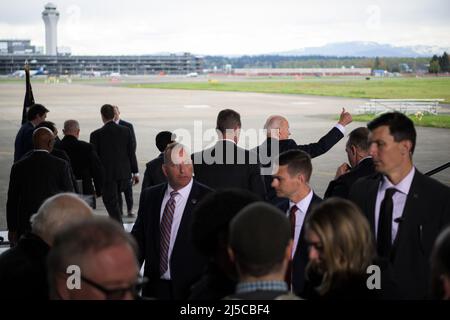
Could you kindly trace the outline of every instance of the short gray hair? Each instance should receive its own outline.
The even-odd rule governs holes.
[[[74,194],[70,193],[60,193],[49,198],[43,203],[36,214],[31,217],[32,232],[39,236],[51,244],[56,234],[65,226],[93,216],[93,211],[84,201]]]
[[[64,132],[72,132],[80,129],[79,122],[77,120],[69,119],[71,120],[66,120],[64,123]]]

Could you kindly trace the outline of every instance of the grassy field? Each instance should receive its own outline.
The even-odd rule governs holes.
[[[450,115],[428,115],[426,114],[420,119],[414,115],[408,116],[412,119],[416,126],[430,127],[441,128],[446,128],[450,129]],[[367,114],[363,115],[353,115],[353,121],[365,122],[366,123],[372,120],[377,116],[374,115]]]
[[[307,79],[295,81],[257,81],[235,82],[222,82],[214,80],[198,82],[126,84],[127,87],[144,88],[181,89],[222,91],[253,92],[265,93],[298,94],[360,98],[380,98],[417,99],[440,98],[445,99],[445,103],[450,103],[450,77],[442,78],[398,78],[376,79],[372,77],[370,80],[360,79],[339,80],[327,79],[320,81],[312,79]]]

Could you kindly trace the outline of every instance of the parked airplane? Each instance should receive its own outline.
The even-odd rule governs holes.
[[[40,67],[39,69],[34,70],[30,70],[30,77],[32,77],[38,75],[43,75],[48,73],[48,72],[44,70],[44,67]],[[16,77],[25,77],[25,71],[23,70],[18,70],[11,74],[11,76]]]

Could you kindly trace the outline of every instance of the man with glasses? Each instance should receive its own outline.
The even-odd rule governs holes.
[[[130,300],[136,298],[144,281],[139,276],[139,268],[136,257],[136,242],[124,231],[122,226],[115,221],[104,217],[95,217],[72,226],[61,233],[56,237],[48,258],[48,262],[50,293],[50,298],[68,300]]]

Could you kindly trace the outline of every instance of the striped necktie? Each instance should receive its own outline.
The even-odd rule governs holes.
[[[173,217],[175,210],[176,203],[175,198],[179,193],[173,190],[170,194],[170,198],[167,202],[164,210],[162,219],[160,225],[160,236],[161,234],[160,243],[160,275],[162,275],[166,272],[168,268],[169,252],[170,240]]]

